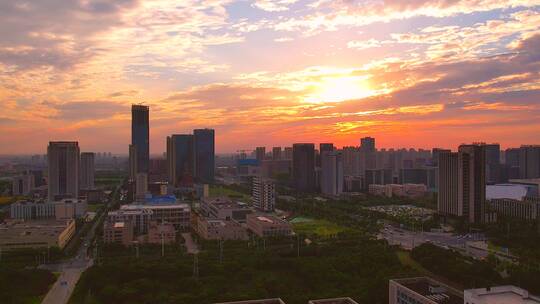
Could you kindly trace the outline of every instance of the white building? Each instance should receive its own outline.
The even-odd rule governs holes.
[[[528,291],[518,287],[509,285],[507,286],[502,286],[464,290],[464,303],[477,304],[533,304],[540,303],[540,298],[529,294]]]
[[[276,198],[275,185],[273,181],[269,179],[261,177],[254,177],[253,180],[252,192],[253,200],[253,205],[258,209],[262,211],[270,212],[274,211],[275,207]]]

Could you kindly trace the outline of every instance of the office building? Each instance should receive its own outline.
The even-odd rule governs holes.
[[[501,174],[500,169],[501,171],[500,156],[500,144],[485,144],[486,156],[486,183],[497,183],[501,181]]]
[[[291,147],[285,147],[284,150],[284,156],[283,158],[288,160],[292,160],[293,158],[293,148]]]
[[[361,159],[362,163],[361,166],[364,170],[371,169],[376,169],[378,164],[377,159],[377,153],[375,143],[375,138],[370,137],[361,138],[360,153],[361,151]],[[383,154],[378,154],[381,155]]]
[[[269,237],[284,236],[288,236],[292,234],[292,227],[289,223],[274,216],[269,215],[251,214],[247,214],[247,227],[256,235],[260,237]]]
[[[147,193],[148,193],[148,175],[145,173],[137,173],[136,178],[136,188],[135,186],[136,192],[136,198],[137,200],[141,200],[145,198]]]
[[[540,297],[531,295],[527,290],[515,286],[508,285],[504,286],[501,286],[464,290],[464,303],[475,304],[533,304],[540,303]]]
[[[239,223],[233,220],[226,220],[209,218],[202,216],[197,216],[196,225],[194,228],[199,236],[206,240],[247,240],[248,236],[247,229],[245,228]]]
[[[527,179],[540,178],[540,145],[527,145],[520,147],[519,162],[519,170],[521,179]]]
[[[255,156],[258,161],[261,162],[265,159],[266,153],[265,147],[256,147],[255,152]]]
[[[104,243],[109,244],[119,244],[125,246],[132,246],[134,238],[133,230],[133,226],[132,221],[126,220],[124,221],[105,221],[103,228],[103,239]]]
[[[167,204],[147,204],[136,204],[122,205],[119,210],[108,213],[108,218],[112,221],[121,221],[125,219],[129,219],[132,220],[136,233],[147,233],[150,221],[156,221],[159,223],[169,223],[173,225],[177,231],[188,231],[190,227],[190,219],[191,209],[189,205],[181,203]]]
[[[281,147],[273,147],[272,152],[272,159],[275,160],[281,160],[281,154],[282,150]]]
[[[54,220],[41,220],[37,221],[12,221],[0,224],[0,247],[3,250],[11,250],[27,248],[43,248],[56,247],[62,250],[72,238],[76,229],[74,220],[64,220],[60,221]]]
[[[194,145],[193,141],[194,137],[193,135],[181,134],[183,135],[173,135],[167,138],[167,163],[169,184],[175,186],[179,186],[183,180],[192,179],[194,175]]]
[[[51,202],[37,201],[19,201],[10,205],[10,218],[15,219],[29,220],[38,219],[50,219],[55,218],[55,204]]]
[[[448,153],[452,151],[448,149],[434,148],[432,150],[432,163],[434,166],[438,166],[439,162],[439,155],[442,153]]]
[[[389,280],[389,304],[414,304],[418,303],[425,304],[464,304],[463,292],[455,289],[442,283],[427,277],[420,277],[416,278],[410,278]]]
[[[132,105],[132,131],[131,144],[135,147],[136,153],[135,152],[136,162],[136,173],[148,173],[149,163],[149,107],[142,105]]]
[[[252,193],[253,201],[253,206],[258,209],[265,212],[273,212],[275,208],[276,197],[275,186],[274,182],[270,179],[261,177],[253,177]]]
[[[293,147],[293,171],[292,169],[294,183],[297,191],[302,192],[313,192],[316,190],[315,169],[315,153],[314,144],[308,143],[303,143],[299,144],[294,144]]]
[[[119,222],[129,222],[132,230],[135,235],[139,235],[144,234],[148,232],[149,224],[152,219],[153,211],[149,209],[132,207],[127,208],[125,207],[118,210],[108,212],[106,221],[113,224]]]
[[[464,216],[463,206],[458,204],[459,164],[459,154],[452,152],[443,152],[438,154],[439,177],[438,188],[439,186],[438,195],[438,212],[445,215]]]
[[[194,132],[194,141],[195,177],[199,182],[210,183],[214,181],[215,163],[215,133],[213,129],[195,129]]]
[[[321,193],[332,196],[336,196],[340,195],[343,191],[343,176],[344,178],[343,169],[343,161],[341,152],[328,151],[324,151],[321,155],[321,166],[322,170],[321,175]]]
[[[79,190],[91,190],[95,189],[94,178],[95,172],[95,168],[94,164],[95,154],[91,152],[84,152],[80,154],[80,169],[81,169]]]
[[[486,178],[486,146],[483,144],[473,144],[471,145],[459,145],[459,176],[458,199],[459,205],[463,206],[463,215],[472,223],[484,223],[485,210]]]
[[[50,142],[48,146],[48,151],[47,155],[48,161],[48,195],[49,201],[53,201],[58,198],[71,197],[77,197],[79,192],[79,174],[80,166],[79,162],[80,158],[80,152],[78,142]]]
[[[320,143],[319,146],[319,150],[317,155],[316,156],[316,167],[321,167],[321,159],[324,152],[333,152],[334,150],[334,145],[331,143]]]
[[[518,219],[526,221],[537,221],[540,217],[540,198],[536,197],[526,197],[522,199],[502,198],[495,198],[488,200],[487,204],[487,208],[491,211],[496,213],[498,217],[502,217]]]
[[[25,174],[13,178],[12,181],[12,195],[15,196],[25,196],[29,195],[30,191],[34,189],[35,187],[35,178],[33,175],[29,174]]]

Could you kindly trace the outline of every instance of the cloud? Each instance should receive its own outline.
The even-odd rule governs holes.
[[[255,7],[265,11],[272,12],[280,12],[289,10],[289,6],[297,2],[299,0],[255,0],[255,1],[252,5]]]

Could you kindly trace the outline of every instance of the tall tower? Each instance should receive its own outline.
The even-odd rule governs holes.
[[[167,152],[168,178],[171,185],[177,186],[182,179],[186,176],[194,177],[194,158],[193,135],[185,134],[175,135],[167,137]]]
[[[136,146],[132,144],[133,145],[129,145],[129,174],[130,180],[134,182],[136,180],[137,170],[137,151]]]
[[[194,140],[195,176],[198,181],[206,183],[210,183],[214,181],[215,163],[215,131],[212,129],[195,129],[194,132]]]
[[[484,222],[485,206],[486,180],[486,144],[472,144],[470,145],[463,145],[459,146],[459,194],[458,192],[459,205],[463,207],[464,214],[471,223],[480,223]]]
[[[76,198],[79,193],[79,164],[80,150],[77,142],[50,142],[47,150],[48,168],[48,197],[49,201],[53,201],[57,198],[66,197],[71,197]]]
[[[314,192],[316,187],[315,174],[315,151],[314,144],[310,143],[298,143],[293,145],[293,177],[297,191],[304,192]]]
[[[79,184],[80,189],[88,190],[92,190],[95,188],[94,181],[95,168],[94,164],[95,154],[92,152],[85,152],[80,154],[80,167],[81,171],[80,178],[80,186]]]
[[[438,197],[438,212],[445,215],[463,216],[463,210],[459,205],[458,194],[459,172],[459,154],[448,150],[449,151],[439,151],[436,158],[439,166]]]
[[[132,105],[132,135],[131,144],[135,146],[136,152],[137,173],[148,173],[149,165],[149,107],[141,105]]]
[[[340,195],[343,191],[343,158],[341,152],[331,151],[324,151],[321,155],[322,174],[321,183],[321,193],[334,196]]]

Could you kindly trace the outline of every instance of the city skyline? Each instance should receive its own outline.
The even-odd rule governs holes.
[[[167,135],[185,133],[198,128],[216,129],[216,152],[221,153],[259,146],[290,146],[296,142],[331,142],[338,146],[357,145],[358,138],[368,136],[378,138],[378,147],[453,148],[468,142],[499,142],[502,149],[539,142],[540,112],[538,82],[540,39],[540,2],[483,0],[391,2],[298,0],[278,1],[170,1],[130,1],[48,1],[30,2],[8,1],[0,5],[0,26],[10,31],[0,31],[0,103],[4,106],[0,118],[0,140],[11,143],[2,147],[0,154],[23,154],[44,153],[43,147],[50,141],[77,140],[85,150],[127,154],[130,131],[129,107],[133,104],[145,104],[151,107],[150,154],[165,152]]]

